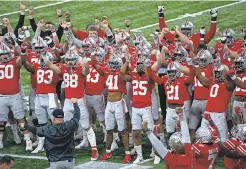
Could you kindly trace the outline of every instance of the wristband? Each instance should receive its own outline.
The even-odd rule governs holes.
[[[211,17],[211,21],[214,22],[216,22],[217,18],[217,16],[215,17]]]
[[[131,27],[129,26],[131,25],[126,25],[127,28]]]
[[[58,18],[62,17],[62,14],[57,16],[60,17]]]
[[[231,78],[233,81],[237,78],[234,74]]]

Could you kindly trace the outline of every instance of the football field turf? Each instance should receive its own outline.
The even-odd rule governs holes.
[[[118,27],[122,29],[124,28],[124,19],[130,19],[132,29],[137,29],[141,31],[138,35],[145,35],[148,39],[152,39],[149,35],[159,26],[154,26],[141,29],[141,27],[154,24],[158,22],[157,5],[165,5],[165,19],[168,20],[167,27],[172,28],[176,25],[180,25],[181,21],[190,20],[194,23],[196,32],[197,30],[198,32],[201,25],[206,24],[208,29],[210,22],[210,16],[208,12],[201,13],[200,16],[198,12],[212,8],[222,6],[223,8],[219,9],[217,21],[219,27],[222,32],[226,28],[233,28],[238,35],[240,25],[245,26],[246,20],[245,14],[246,2],[241,2],[237,4],[232,1],[214,1],[210,2],[202,1],[191,2],[187,1],[181,2],[151,2],[145,1],[109,2],[95,1],[91,2],[75,1],[54,5],[55,1],[36,1],[34,2],[26,2],[27,7],[40,7],[35,10],[35,18],[36,22],[41,19],[58,23],[56,13],[56,9],[62,9],[64,12],[68,10],[71,14],[71,20],[73,25],[77,28],[84,30],[88,23],[93,23],[95,17],[108,16],[109,22],[113,28]],[[1,3],[0,18],[8,17],[13,28],[18,20],[18,14],[14,12],[19,10],[19,2],[9,2],[5,1]],[[48,167],[48,163],[46,160],[21,158],[15,158],[15,164],[14,169],[43,169]],[[14,154],[28,156],[33,156],[33,154],[24,152],[24,145],[14,145],[12,142],[12,136],[8,127],[8,131],[4,138],[5,148],[0,151],[0,154]],[[90,161],[90,149],[85,148],[76,152],[76,165]],[[109,169],[118,168],[139,168],[135,165],[127,166],[113,165],[106,163],[87,163],[88,166],[93,166],[99,168],[105,168]],[[29,85],[29,75],[23,68],[22,75],[22,82],[25,89],[26,95],[28,95]],[[121,163],[124,153],[122,148],[118,151],[113,153],[113,157],[109,162]],[[101,143],[103,139],[101,134],[97,132],[97,140],[100,156],[105,152],[105,144]],[[144,155],[145,159],[149,159],[150,149],[150,144],[146,139],[146,143],[144,146]],[[148,161],[140,166],[149,166],[153,168],[163,168],[164,164],[163,162],[159,165],[153,165],[153,161]],[[220,158],[216,165],[216,169],[223,168],[222,158]],[[28,12],[26,12],[25,26],[29,26]],[[46,156],[42,153],[37,156]],[[211,45],[216,41],[212,40]],[[187,15],[195,13],[197,15]],[[183,19],[176,19],[182,17],[183,15]],[[5,13],[13,13],[8,15]]]

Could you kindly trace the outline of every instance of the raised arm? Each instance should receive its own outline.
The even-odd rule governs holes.
[[[177,107],[176,109],[176,113],[178,114],[180,122],[182,137],[182,142],[185,143],[191,143],[189,131],[185,115],[184,116],[183,109],[181,107]]]
[[[193,61],[195,73],[196,78],[200,81],[203,86],[208,88],[209,86],[209,79],[208,79],[204,76],[202,75],[199,67],[199,58],[196,57],[196,59],[195,57]]]
[[[20,10],[21,12],[20,13],[19,20],[15,28],[14,33],[16,36],[17,38],[18,36],[18,29],[22,27],[23,27],[25,18],[25,9],[26,7],[25,2],[20,2]]]
[[[216,33],[216,29],[217,25],[216,23],[217,17],[217,11],[218,13],[217,9],[212,9],[211,11],[210,9],[211,20],[210,29],[205,35],[204,40],[205,44],[207,44],[212,40]]]
[[[26,50],[28,45],[27,43],[23,43],[21,46],[21,49],[20,58],[22,62],[22,64],[28,72],[33,73],[35,72],[35,70],[33,66],[33,65],[30,64],[27,60]]]
[[[124,81],[129,82],[131,81],[131,76],[127,74],[126,73],[127,70],[129,66],[129,62],[126,61],[122,67],[120,72],[120,76]]]
[[[61,69],[50,61],[48,58],[44,58],[45,64],[46,62],[47,67],[55,73],[59,75],[61,75]]]

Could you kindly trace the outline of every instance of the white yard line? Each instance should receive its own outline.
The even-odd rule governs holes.
[[[175,21],[190,17],[195,17],[199,15],[201,15],[206,12],[208,12],[212,9],[209,9],[205,10],[191,14],[186,14],[176,18],[168,20],[166,20],[166,23]],[[240,4],[246,2],[246,0],[242,0],[234,3],[231,3],[229,4],[216,7],[215,8],[215,9],[219,9],[232,6]],[[145,29],[153,27],[158,25],[160,23],[154,23],[156,24],[152,24],[141,27],[134,29],[132,29],[133,33],[135,31],[139,31]]]
[[[144,160],[138,164],[131,164],[127,166],[119,168],[120,169],[130,169],[141,164],[154,160],[154,158],[150,158],[145,160]]]
[[[31,156],[23,155],[9,154],[0,154],[0,157],[3,156],[7,155],[10,156],[18,158],[33,159],[48,160],[46,157],[42,156]]]
[[[38,9],[48,7],[57,5],[69,2],[73,1],[71,0],[65,0],[63,1],[62,1],[54,3],[43,5],[35,7],[34,8],[34,9]],[[15,12],[3,13],[5,14],[0,14],[0,17],[9,15],[13,14],[20,13],[20,11],[13,11]],[[24,10],[26,11],[30,10],[28,9]]]

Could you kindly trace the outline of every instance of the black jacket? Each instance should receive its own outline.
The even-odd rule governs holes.
[[[69,121],[56,125],[57,124],[50,124],[42,127],[38,127],[30,126],[27,123],[25,126],[26,129],[33,133],[35,133],[40,137],[45,137],[44,146],[45,152],[46,150],[46,155],[49,161],[50,162],[54,162],[67,160],[71,160],[76,157],[75,156],[74,132],[78,127],[79,125],[80,114],[80,110],[77,103],[74,104],[74,107],[75,113],[73,118]]]

